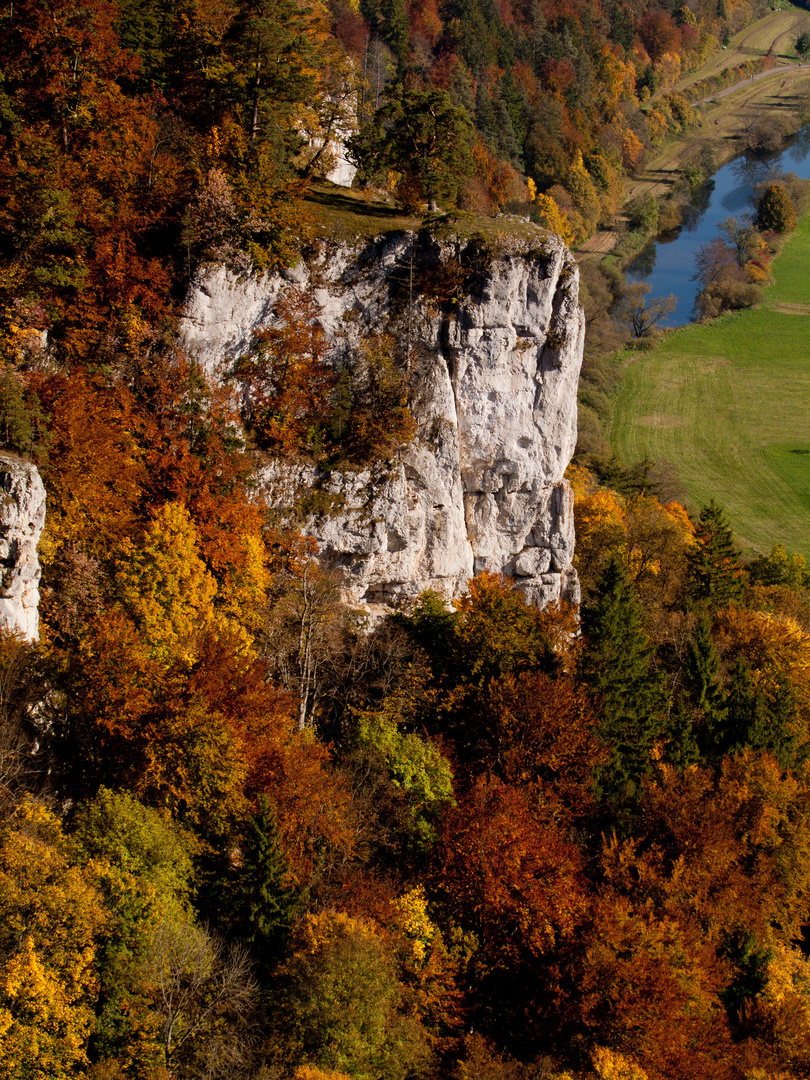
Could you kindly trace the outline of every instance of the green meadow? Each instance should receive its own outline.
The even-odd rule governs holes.
[[[810,216],[806,216],[773,265],[775,284],[765,291],[765,301],[759,308],[721,317],[709,323],[686,327],[669,333],[655,351],[630,355],[616,400],[610,442],[620,459],[628,464],[645,456],[674,465],[687,491],[690,508],[696,508],[713,497],[723,506],[742,546],[748,552],[768,552],[776,542],[810,557]]]

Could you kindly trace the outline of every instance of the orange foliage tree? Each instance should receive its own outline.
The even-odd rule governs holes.
[[[329,347],[318,319],[319,310],[311,294],[293,287],[277,304],[277,324],[256,332],[256,350],[239,361],[236,374],[245,381],[249,395],[250,424],[260,445],[286,455],[308,453],[317,455],[325,437],[325,426],[331,411],[330,397],[335,381],[334,371],[326,361]]]
[[[476,934],[488,964],[506,965],[548,953],[574,932],[587,908],[580,852],[556,827],[541,797],[498,780],[481,779],[444,819],[440,844],[436,851],[433,885],[450,917]]]

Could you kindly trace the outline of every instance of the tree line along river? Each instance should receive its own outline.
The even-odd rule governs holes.
[[[692,320],[694,304],[700,285],[694,279],[696,254],[703,244],[722,236],[717,226],[728,217],[740,217],[753,212],[752,198],[755,185],[777,173],[793,172],[802,179],[810,179],[810,126],[803,128],[781,152],[759,159],[746,155],[736,158],[718,170],[698,191],[684,215],[683,223],[672,235],[661,236],[647,244],[626,270],[631,281],[644,281],[651,286],[651,297],[675,295],[677,306],[664,325],[672,327],[684,325]]]

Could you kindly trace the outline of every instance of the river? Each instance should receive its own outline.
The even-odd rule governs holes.
[[[810,179],[810,126],[803,129],[780,153],[758,160],[746,155],[736,158],[717,171],[710,180],[699,189],[692,203],[686,210],[682,226],[671,235],[663,236],[649,243],[627,268],[628,277],[635,281],[643,281],[651,286],[651,297],[674,295],[679,303],[664,325],[672,327],[683,325],[691,321],[699,284],[691,278],[695,271],[695,257],[702,244],[723,236],[717,227],[728,216],[741,217],[754,211],[751,199],[755,184],[780,172],[792,172],[804,179]]]

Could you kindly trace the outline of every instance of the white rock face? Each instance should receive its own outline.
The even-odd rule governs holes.
[[[271,322],[274,303],[292,285],[312,287],[336,364],[363,334],[388,332],[398,340],[410,364],[411,407],[419,432],[398,460],[366,471],[325,474],[308,465],[271,464],[259,476],[268,503],[283,512],[317,502],[321,513],[309,515],[303,531],[317,539],[323,555],[344,570],[346,600],[375,611],[431,588],[450,598],[463,591],[469,578],[483,570],[511,575],[530,601],[543,606],[557,599],[579,600],[579,585],[571,563],[574,547],[572,493],[563,475],[576,443],[576,392],[584,338],[584,317],[577,303],[578,271],[564,243],[538,231],[537,239],[492,258],[458,241],[440,243],[424,235],[396,234],[362,248],[323,248],[318,259],[287,274],[242,280],[220,267],[201,276],[189,295],[182,332],[186,346],[196,353],[209,377],[222,378],[235,358],[251,350],[254,329]],[[421,281],[450,269],[463,284],[461,297],[453,306],[421,293]]]
[[[20,633],[26,640],[35,641],[40,636],[38,615],[40,568],[37,552],[37,545],[44,525],[46,497],[42,481],[35,466],[4,452],[0,452],[0,628],[6,631]]]
[[[347,150],[347,141],[353,133],[353,128],[347,124],[338,124],[335,129],[333,137],[329,140],[327,145],[331,166],[325,178],[338,186],[351,188],[353,182],[357,173],[357,166],[350,160]],[[357,107],[356,96],[352,96],[355,116]]]

